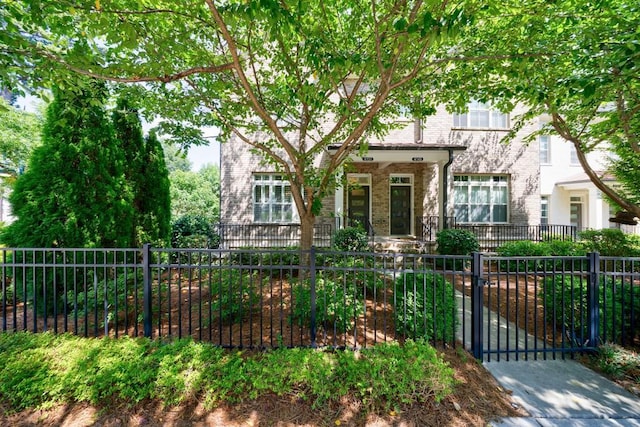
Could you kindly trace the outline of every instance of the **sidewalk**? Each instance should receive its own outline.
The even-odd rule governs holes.
[[[502,387],[512,392],[514,404],[519,405],[529,413],[530,417],[507,418],[489,423],[493,427],[513,426],[520,427],[611,426],[640,426],[640,397],[635,396],[618,385],[573,360],[515,360],[504,360],[484,362],[483,366],[493,375]],[[488,334],[486,320],[484,327],[485,331],[484,346],[490,345],[495,350],[499,344],[493,340],[489,343],[487,337],[498,337],[497,331],[498,325],[506,325],[507,321],[493,313],[490,326],[493,330]],[[460,314],[465,316],[465,331],[458,330],[459,339],[463,331],[465,336],[470,336],[470,301],[465,298],[464,310],[460,309]],[[512,347],[518,338],[519,346],[530,345],[535,340],[520,329],[517,334],[511,334]]]

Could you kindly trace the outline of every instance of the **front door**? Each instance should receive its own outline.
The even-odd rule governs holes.
[[[577,230],[581,231],[583,227],[583,217],[582,206],[583,206],[581,202],[570,203],[570,223],[572,226],[576,226]]]
[[[390,235],[407,235],[411,234],[411,186],[392,186],[390,188]]]
[[[359,221],[368,232],[370,214],[369,210],[370,204],[370,186],[358,186],[349,188],[348,201],[348,212],[349,218],[353,221]]]

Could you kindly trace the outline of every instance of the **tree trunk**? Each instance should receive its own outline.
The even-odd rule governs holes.
[[[310,266],[310,250],[313,244],[315,216],[312,212],[304,212],[300,218],[300,222],[301,226],[300,231],[300,266]]]
[[[304,251],[310,250],[313,243],[314,233],[315,215],[310,212],[304,212],[300,218],[301,229],[300,230],[300,249]]]

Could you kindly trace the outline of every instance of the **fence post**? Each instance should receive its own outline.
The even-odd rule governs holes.
[[[152,333],[152,298],[151,275],[151,270],[150,265],[151,261],[150,244],[143,244],[143,265],[142,263],[143,270],[143,320],[144,336],[151,339]]]
[[[316,277],[316,250],[315,246],[311,246],[309,263],[310,273],[310,307],[311,315],[310,324],[310,328],[311,348],[317,348],[316,335]]]
[[[482,254],[475,251],[472,255],[472,317],[471,326],[472,338],[471,347],[473,356],[478,360],[482,360],[483,356],[483,288],[484,281],[482,278]]]
[[[589,264],[589,275],[587,291],[587,322],[589,326],[588,333],[588,345],[591,347],[595,347],[599,340],[600,335],[599,326],[599,290],[600,268],[600,257],[598,252],[592,252],[588,254]]]

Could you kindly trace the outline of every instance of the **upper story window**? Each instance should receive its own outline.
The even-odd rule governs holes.
[[[294,219],[294,207],[290,184],[283,175],[275,174],[254,174],[253,179],[253,202],[254,222],[273,223],[291,223]]]
[[[551,162],[550,139],[550,135],[539,135],[539,148],[540,164],[550,164]]]
[[[509,115],[492,108],[489,104],[483,103],[477,101],[473,101],[468,104],[468,111],[462,114],[454,113],[453,118],[453,126],[456,128],[468,128],[491,129],[509,129]]]
[[[503,175],[454,175],[454,197],[456,221],[463,223],[506,223],[508,215],[508,177]]]

